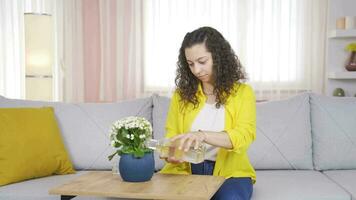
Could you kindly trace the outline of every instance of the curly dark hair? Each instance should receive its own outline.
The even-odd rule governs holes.
[[[191,47],[196,44],[200,44],[204,43],[207,50],[212,54],[213,64],[214,93],[216,96],[217,101],[216,106],[218,108],[226,103],[227,99],[232,92],[235,83],[240,82],[246,79],[246,74],[238,58],[231,47],[228,41],[224,38],[222,34],[215,29],[210,27],[201,27],[192,32],[188,32],[185,36],[181,46],[179,52],[175,82],[178,94],[180,95],[184,104],[192,103],[195,109],[199,104],[196,94],[200,80],[193,75],[186,60],[185,49]]]

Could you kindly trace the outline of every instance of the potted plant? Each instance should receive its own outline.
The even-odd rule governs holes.
[[[356,43],[351,43],[347,45],[346,48],[347,51],[351,52],[350,57],[345,67],[347,71],[356,71]]]
[[[345,95],[345,91],[341,88],[336,88],[335,90],[334,88],[333,95],[333,96],[340,97],[344,97]]]
[[[110,160],[116,155],[120,155],[119,166],[119,172],[121,176],[124,181],[133,182],[141,182],[150,180],[152,178],[154,171],[154,161],[153,154],[152,150],[146,147],[145,144],[146,140],[151,139],[152,133],[152,127],[149,121],[144,118],[140,117],[134,117],[130,116],[119,120],[113,123],[110,133],[110,138],[111,146],[117,150],[107,158]]]

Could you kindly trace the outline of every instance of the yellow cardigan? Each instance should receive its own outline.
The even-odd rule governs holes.
[[[247,150],[250,144],[255,140],[256,134],[256,109],[255,98],[253,90],[249,85],[242,83],[236,83],[234,86],[234,92],[228,98],[224,106],[225,110],[225,125],[224,132],[228,133],[233,146],[232,149],[219,148],[213,174],[215,176],[222,176],[226,178],[235,177],[251,177],[254,183],[256,179],[256,173],[249,161]],[[191,104],[184,108],[182,108],[181,99],[177,91],[173,95],[171,100],[166,123],[166,137],[170,138],[178,134],[186,133],[190,131],[192,123],[199,112],[203,107],[206,101],[206,97],[203,93],[201,85],[199,85],[197,95],[199,103],[198,107],[194,109],[193,105]],[[179,164],[166,163],[160,173],[173,174],[191,174],[191,168],[189,163],[186,162]]]

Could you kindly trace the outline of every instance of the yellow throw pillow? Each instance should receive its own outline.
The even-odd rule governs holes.
[[[54,113],[53,107],[44,107],[42,108],[0,108],[0,186],[29,179],[47,176],[55,174],[68,174],[75,173],[71,162],[64,146]]]

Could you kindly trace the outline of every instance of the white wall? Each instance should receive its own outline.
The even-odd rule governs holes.
[[[327,50],[325,63],[326,69],[326,95],[332,95],[333,89],[340,87],[344,89],[347,96],[354,96],[356,93],[356,72],[348,72],[346,71],[345,66],[346,62],[349,58],[349,52],[345,51],[345,46],[352,42],[356,42],[356,26],[354,30],[337,31],[342,34],[346,33],[351,36],[345,37],[330,37],[331,33],[336,30],[336,20],[341,17],[346,16],[356,16],[356,0],[329,0],[328,13],[328,27],[327,29],[329,37],[327,39]],[[338,79],[332,78],[331,79],[332,73],[339,73],[342,72],[347,72],[341,75]],[[355,77],[346,79],[345,77],[351,77]]]

